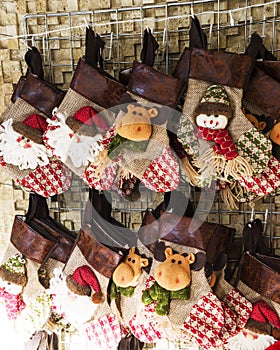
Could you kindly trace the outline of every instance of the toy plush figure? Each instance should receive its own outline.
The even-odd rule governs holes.
[[[194,263],[195,259],[194,253],[187,256],[179,254],[174,254],[171,247],[166,247],[165,252],[166,260],[156,268],[154,277],[156,282],[149,289],[144,291],[142,297],[142,301],[146,306],[156,301],[156,313],[160,315],[168,315],[170,300],[175,299],[181,299],[186,300],[190,298],[190,289],[191,279],[190,264]]]
[[[84,265],[77,268],[72,274],[65,277],[60,269],[54,269],[54,276],[50,281],[50,286],[48,293],[52,295],[52,302],[53,306],[57,312],[63,315],[66,320],[78,329],[84,324],[92,318],[99,304],[104,300],[101,292],[99,283],[92,269],[88,265]]]
[[[48,119],[47,121],[49,125],[47,130],[44,135],[44,142],[52,151],[54,156],[56,156],[64,162],[70,161],[75,168],[80,168],[86,166],[94,157],[98,149],[98,145],[97,141],[101,139],[102,136],[97,129],[98,126],[101,130],[107,130],[107,125],[104,119],[90,106],[84,106],[72,116],[66,119],[62,113],[57,112],[52,119]]]
[[[13,119],[9,119],[2,123],[0,130],[0,155],[5,163],[17,166],[21,170],[29,169],[33,170],[37,167],[47,165],[49,162],[50,153],[42,143],[42,135],[47,126],[47,124],[44,118],[38,114],[34,114],[25,118],[23,122],[13,122]]]
[[[142,268],[148,266],[149,262],[147,258],[143,258],[135,252],[135,246],[129,249],[129,253],[126,257],[124,261],[116,268],[112,276],[113,281],[110,295],[111,299],[116,298],[116,292],[129,297],[133,295],[135,288],[139,282],[140,278],[142,274]]]
[[[228,97],[226,92],[223,86],[214,84],[208,87],[205,94],[200,103],[195,109],[194,114],[196,122],[198,128],[196,133],[197,137],[207,141],[214,141],[215,145],[200,156],[197,162],[199,168],[203,168],[210,164],[214,164],[215,170],[219,175],[223,175],[224,179],[227,180],[231,177],[235,179],[252,175],[252,168],[246,160],[238,154],[236,147],[227,129],[226,128],[230,119],[231,119],[232,113]]]
[[[15,320],[20,312],[25,308],[25,304],[22,298],[21,293],[27,281],[26,269],[25,267],[26,261],[21,254],[16,254],[11,256],[7,261],[0,266],[0,298],[4,301],[8,318],[11,320]]]
[[[275,124],[271,130],[269,135],[270,139],[272,142],[272,153],[275,158],[279,160],[280,158],[280,122],[279,122]]]
[[[19,122],[18,119],[10,118],[4,121],[0,126],[0,164],[18,184],[28,189],[45,197],[49,197],[67,190],[71,184],[72,174],[69,169],[62,164],[61,161],[53,157],[50,151],[43,143],[42,137],[44,132],[47,128],[46,118],[38,113],[34,113],[27,116]]]
[[[116,176],[125,178],[136,177],[148,188],[157,192],[165,192],[173,190],[177,188],[179,181],[179,165],[169,146],[169,140],[166,129],[166,124],[160,125],[152,124],[152,119],[158,116],[163,110],[158,107],[149,107],[134,102],[125,105],[123,109],[119,111],[113,127],[111,128],[100,142],[102,149],[94,161],[90,164],[85,173],[87,181],[92,187],[96,188],[96,179],[101,179],[105,175],[108,180],[113,174],[112,183]],[[118,169],[111,170],[117,163]],[[108,189],[110,186],[102,189]]]

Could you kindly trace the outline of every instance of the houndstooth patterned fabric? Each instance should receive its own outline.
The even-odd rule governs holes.
[[[18,184],[44,197],[50,197],[63,192],[67,191],[71,185],[72,179],[72,174],[71,170],[58,160],[51,161],[45,166],[39,167],[29,174],[23,178],[16,180]]]

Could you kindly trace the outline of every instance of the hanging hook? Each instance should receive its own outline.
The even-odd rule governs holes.
[[[28,50],[32,50],[32,48],[28,45],[27,40],[28,39],[22,39],[25,46]]]
[[[193,20],[195,18],[194,14],[193,3],[191,4],[190,13]]]
[[[268,209],[265,210],[265,215],[263,225],[263,234],[265,234],[267,225],[268,213]]]
[[[233,27],[235,25],[233,15],[231,10],[229,10],[230,21],[230,25]]]
[[[83,17],[85,24],[87,29],[90,29],[90,27],[86,18],[87,17]]]
[[[208,43],[210,49],[212,46],[212,38],[213,26],[213,22],[210,23],[209,34],[209,36]]]
[[[31,43],[32,47],[35,47],[36,46],[35,41],[35,37],[33,34],[31,38]]]
[[[251,222],[255,220],[254,219],[255,210],[253,206],[251,210],[251,215],[250,220]]]

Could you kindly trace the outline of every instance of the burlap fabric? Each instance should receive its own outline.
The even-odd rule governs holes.
[[[3,163],[1,165],[4,171],[8,173],[11,178],[15,180],[26,189],[33,191],[45,197],[48,197],[66,191],[69,187],[71,183],[72,174],[70,170],[65,166],[55,157],[52,157],[49,153],[49,163],[43,166],[39,166],[34,170],[28,169],[20,170],[19,167],[11,164]],[[3,122],[12,118],[14,123],[22,122],[27,117],[33,114],[38,114],[46,118],[40,111],[21,98],[19,96],[14,103],[10,103],[2,115],[3,119]]]
[[[63,268],[64,264],[51,258],[49,258],[43,266],[39,263],[31,260],[27,258],[25,258],[27,261],[26,265],[27,273],[27,284],[24,286],[22,294],[24,302],[29,305],[33,301],[34,301],[37,296],[45,292],[46,288],[40,283],[39,278],[39,270],[42,266],[44,269],[48,280],[53,277],[53,272],[54,268],[59,267]],[[3,258],[2,264],[3,263],[16,253],[20,253],[11,242],[9,244]]]
[[[42,116],[42,113],[34,107],[19,97],[15,102],[16,103],[10,103],[7,108],[4,112],[1,117],[2,122],[12,118],[14,122],[19,122],[23,121],[26,117],[35,113],[41,114]],[[31,170],[19,170],[19,168],[10,164],[6,164],[3,169],[14,179],[18,179],[23,178],[29,174]]]
[[[96,110],[104,120],[108,126],[112,125],[115,115],[113,111],[109,109],[105,109],[94,102],[88,99],[69,87],[65,96],[56,111],[55,114],[61,113],[65,118],[67,124],[67,119],[71,117],[83,107],[89,106]],[[70,169],[76,174],[81,177],[83,177],[86,166],[76,167],[69,156],[64,163]],[[45,134],[44,141],[48,147],[48,130]],[[83,129],[90,128],[90,126],[85,125],[80,127],[80,132],[83,132]],[[97,128],[99,134],[103,135],[105,131]],[[55,156],[56,150],[50,148]],[[48,129],[51,127],[49,125]]]
[[[234,142],[236,143],[241,135],[253,128],[251,123],[245,117],[242,111],[242,104],[241,104],[243,93],[243,89],[228,86],[224,86],[226,91],[228,95],[229,101],[232,111],[232,117],[228,124],[227,128],[231,135]],[[189,78],[188,83],[188,89],[185,98],[183,109],[183,115],[186,116],[195,126],[195,118],[194,111],[198,104],[199,104],[207,89],[211,85],[209,82]]]
[[[146,169],[155,158],[158,157],[169,144],[168,136],[166,130],[166,125],[159,126],[157,125],[153,125],[153,129],[151,137],[150,137],[148,145],[145,151],[140,153],[127,149],[123,153],[123,160],[120,164],[121,171],[127,171],[138,178],[141,179]]]

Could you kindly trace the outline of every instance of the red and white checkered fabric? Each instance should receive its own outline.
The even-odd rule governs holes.
[[[113,314],[106,314],[106,315],[90,322],[88,326],[85,330],[87,336],[89,340],[93,341],[96,349],[103,350],[116,350],[119,343],[121,339],[121,328],[116,316]]]
[[[192,340],[197,342],[199,346],[203,349],[209,350],[213,350],[224,343],[221,340],[219,335],[224,324],[224,313],[221,302],[219,300],[213,292],[209,292],[200,299],[192,308],[190,314],[186,320],[183,327],[184,331],[188,333],[188,334]]]
[[[143,342],[148,343],[155,343],[161,339],[162,339],[163,335],[162,334],[159,330],[157,326],[150,322],[149,321],[147,317],[147,322],[140,323],[137,319],[137,315],[134,315],[132,319],[130,320],[128,324],[132,333],[133,333],[136,338]]]
[[[116,162],[112,162],[107,166],[103,172],[101,179],[97,178],[95,174],[96,168],[97,170],[97,165],[93,162],[88,165],[85,171],[85,179],[89,186],[93,187],[97,190],[106,190],[111,189],[115,180],[118,170],[118,165]],[[100,146],[100,152],[106,149],[116,134],[115,128],[112,126],[106,133],[103,137],[99,142]]]
[[[225,315],[225,323],[220,335],[222,340],[225,341],[238,333],[244,328],[246,323],[249,318],[252,311],[252,304],[242,295],[235,289],[233,289],[225,296],[224,301],[222,304],[224,309]]]
[[[270,194],[275,190],[280,187],[280,162],[275,157],[271,156],[268,163],[266,168],[260,173],[247,179],[243,178],[239,180],[240,184],[251,192],[252,192],[260,196],[264,196]]]
[[[178,186],[180,177],[179,172],[179,166],[178,162],[175,157],[172,153],[170,147],[166,147],[161,155],[155,158],[147,168],[144,173],[142,177],[141,181],[145,186],[153,191],[158,192],[166,192],[175,190]]]
[[[96,189],[97,190],[108,190],[112,188],[118,171],[118,166],[116,163],[112,162],[111,161],[110,165],[105,168],[103,173],[100,179],[96,178],[95,171],[97,167],[97,166],[93,164],[89,165],[85,171],[85,177],[88,184],[90,186]]]
[[[23,178],[17,179],[17,183],[22,186],[27,188],[32,191],[44,197],[50,197],[64,192],[68,190],[71,185],[72,179],[72,174],[71,170],[58,160],[48,162],[50,163],[44,166],[38,167],[32,172]]]

